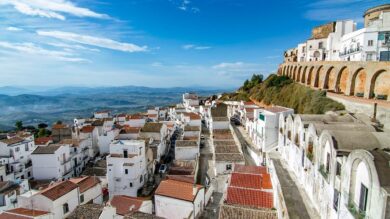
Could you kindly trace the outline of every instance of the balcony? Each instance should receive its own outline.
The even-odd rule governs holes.
[[[339,53],[339,56],[344,56],[355,53],[363,51],[362,50],[362,48],[360,47],[356,47],[358,48],[350,48],[350,49]]]
[[[366,215],[365,211],[360,210],[359,207],[358,207],[352,202],[350,202],[347,207],[350,213],[351,213],[354,218],[359,219],[363,219],[367,216]]]

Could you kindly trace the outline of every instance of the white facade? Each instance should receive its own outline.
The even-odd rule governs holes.
[[[187,218],[192,219],[197,218],[204,208],[204,202],[205,204],[204,195],[204,188],[200,188],[193,202],[178,199],[159,195],[154,195],[155,202],[155,206],[156,216],[173,219],[178,219]]]
[[[72,163],[71,150],[70,146],[65,144],[66,145],[61,145],[47,146],[44,148],[39,147],[31,154],[31,158],[33,166],[33,173],[34,179],[38,180],[42,180],[55,179],[53,180],[62,179],[67,179],[71,178],[74,174],[74,167]],[[51,147],[52,150],[44,150],[48,148],[46,147]]]
[[[125,195],[133,197],[137,197],[137,192],[144,184],[148,176],[146,167],[147,165],[145,157],[145,141],[137,140],[119,140],[113,142],[110,146],[110,155],[107,156],[107,174],[109,193],[111,198],[115,195]]]
[[[31,135],[20,137],[14,137],[9,139],[1,140],[0,143],[0,164],[5,165],[6,169],[6,179],[17,180],[29,179],[33,176],[32,171],[30,155],[36,148],[34,141],[34,137]]]

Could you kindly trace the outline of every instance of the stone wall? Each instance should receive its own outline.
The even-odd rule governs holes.
[[[329,34],[335,31],[335,22],[332,22],[330,23],[316,27],[312,29],[312,39],[318,39],[327,38]]]

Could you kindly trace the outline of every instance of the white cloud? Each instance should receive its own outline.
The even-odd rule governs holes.
[[[192,44],[186,44],[188,45],[184,45],[181,47],[185,50],[189,50],[191,49],[198,50],[204,50],[211,49],[211,47],[209,46],[199,46]]]
[[[25,54],[43,55],[41,56],[48,57],[54,58],[58,60],[73,62],[88,62],[88,60],[82,58],[76,57],[72,53],[64,51],[48,50],[38,46],[32,43],[12,43],[4,41],[0,41],[0,47],[4,48],[5,49],[16,51]]]
[[[244,63],[242,62],[235,62],[233,63],[223,62],[219,64],[213,66],[212,68],[217,69],[235,68],[240,68],[244,66]]]
[[[79,17],[105,18],[108,18],[108,16],[104,14],[97,13],[86,8],[79,7],[70,1],[66,0],[0,0],[0,5],[11,5],[19,12],[26,15],[43,17],[48,18],[53,18],[61,20],[65,20],[66,18],[64,14],[67,14]]]
[[[7,27],[6,30],[11,31],[22,31],[23,29],[17,27],[9,26],[11,27]]]
[[[160,62],[155,62],[150,65],[153,67],[161,67],[164,65]]]
[[[145,46],[139,46],[134,44],[128,43],[124,43],[112,40],[107,38],[103,38],[86,35],[82,35],[74,33],[69,32],[57,31],[37,31],[37,34],[43,36],[51,37],[72,42],[93,46],[109,49],[121,51],[126,52],[142,52],[147,51],[147,47]]]
[[[100,50],[95,48],[90,48],[80,45],[73,45],[62,43],[48,43],[48,45],[61,48],[67,49],[86,50],[96,52],[100,52]]]

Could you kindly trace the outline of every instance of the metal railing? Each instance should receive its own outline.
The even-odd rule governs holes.
[[[351,48],[345,51],[339,53],[339,56],[343,56],[358,52],[362,51],[362,48],[360,47],[356,47],[358,48]]]

